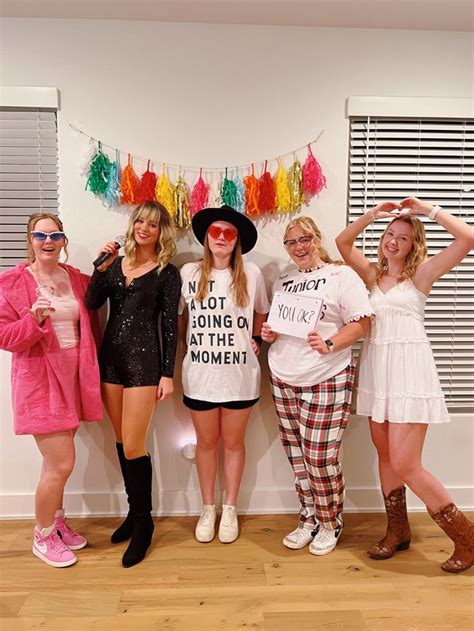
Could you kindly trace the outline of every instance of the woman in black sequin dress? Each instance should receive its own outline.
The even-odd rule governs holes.
[[[137,207],[131,216],[126,237],[125,256],[119,257],[114,242],[109,242],[101,249],[112,256],[93,274],[86,296],[86,304],[91,309],[98,309],[109,299],[110,313],[99,354],[103,401],[115,430],[116,445],[130,508],[125,520],[112,536],[112,543],[119,543],[132,538],[121,562],[127,568],[142,561],[151,542],[153,530],[151,495],[152,473],[151,460],[146,448],[146,439],[156,400],[161,401],[171,396],[173,389],[173,374],[177,341],[177,316],[181,282],[179,272],[169,261],[175,253],[175,231],[172,220],[164,207],[156,202],[148,202]]]

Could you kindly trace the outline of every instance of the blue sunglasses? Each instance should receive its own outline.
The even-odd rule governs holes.
[[[61,231],[55,231],[47,233],[42,231],[32,231],[31,236],[36,240],[43,242],[49,237],[53,242],[58,242],[65,238],[65,233]]]

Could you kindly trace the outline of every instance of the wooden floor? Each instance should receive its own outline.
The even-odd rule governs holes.
[[[344,534],[334,552],[325,557],[314,557],[306,550],[288,551],[281,543],[281,536],[295,527],[295,517],[289,515],[241,517],[241,536],[234,544],[224,545],[216,540],[209,544],[198,544],[193,537],[195,517],[155,518],[155,534],[151,551],[143,563],[131,569],[121,568],[121,557],[126,544],[111,546],[109,536],[118,519],[72,519],[71,524],[88,537],[90,545],[77,553],[79,560],[72,568],[58,569],[48,567],[31,554],[32,521],[0,521],[0,630],[41,629],[48,631],[120,631],[125,629],[207,631],[218,629],[253,629],[270,631],[363,630],[473,629],[473,603],[474,568],[461,575],[448,575],[438,568],[451,552],[451,543],[425,514],[411,515],[413,533],[411,549],[387,561],[372,561],[364,553],[368,543],[381,535],[384,527],[384,515],[347,514]]]

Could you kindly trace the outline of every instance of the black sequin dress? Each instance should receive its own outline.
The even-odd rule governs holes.
[[[101,381],[131,387],[158,385],[161,376],[173,377],[177,340],[177,319],[181,284],[179,272],[175,266],[168,264],[158,276],[155,268],[143,275],[132,280],[128,287],[122,269],[122,257],[118,257],[105,272],[94,271],[86,295],[85,301],[89,309],[99,309],[109,298],[110,304],[110,312],[99,354]],[[160,345],[159,322],[161,323],[161,343]]]

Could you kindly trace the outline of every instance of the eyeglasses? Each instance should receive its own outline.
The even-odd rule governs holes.
[[[58,242],[65,238],[65,233],[61,231],[55,231],[47,233],[42,231],[32,231],[31,236],[36,240],[41,242],[45,241],[48,237],[54,242]]]
[[[231,228],[227,228],[223,229],[215,225],[211,225],[208,230],[208,234],[214,239],[218,239],[222,234],[227,242],[233,241],[237,236],[239,232],[235,229]]]
[[[295,240],[296,239],[287,240],[283,242],[284,246],[288,249],[295,249],[298,244],[303,246],[307,246],[308,245],[312,242],[313,238],[312,236],[303,236]]]

